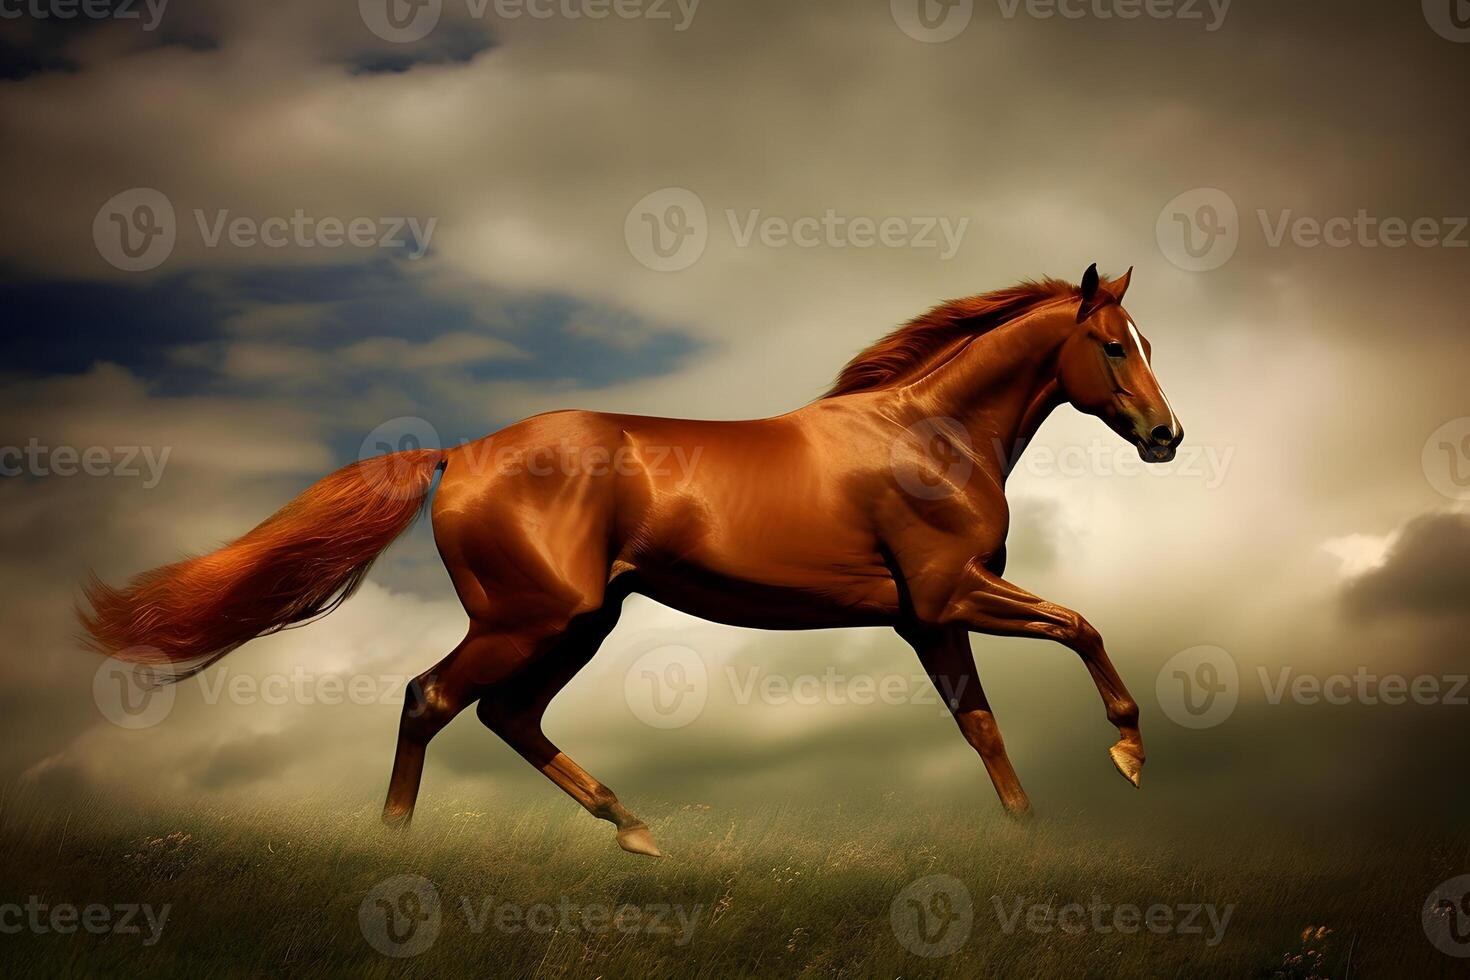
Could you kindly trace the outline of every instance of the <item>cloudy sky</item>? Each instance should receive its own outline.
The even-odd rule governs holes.
[[[249,645],[177,693],[156,725],[123,728],[94,680],[99,660],[78,650],[71,609],[89,569],[112,581],[237,536],[322,475],[385,440],[454,446],[541,410],[570,407],[729,420],[775,414],[811,401],[856,350],[932,303],[1034,277],[1136,269],[1127,301],[1189,440],[1176,464],[1150,473],[1098,421],[1058,412],[1008,488],[1015,516],[1009,578],[1092,619],[1144,710],[1145,794],[1131,794],[1105,759],[1111,735],[1085,670],[1060,646],[976,637],[973,646],[1017,767],[1039,806],[1123,809],[1203,799],[1245,807],[1305,796],[1368,804],[1390,788],[1430,811],[1448,807],[1442,760],[1465,750],[1466,586],[1470,581],[1470,402],[1465,393],[1470,139],[1460,98],[1470,73],[1470,40],[1436,4],[1162,2],[1136,18],[1128,2],[750,2],[432,2],[417,8],[322,0],[281,5],[178,0],[68,21],[27,8],[0,21],[0,308],[5,311],[0,393],[0,621],[0,780],[60,793],[226,798],[377,798],[387,778],[402,684],[455,645],[466,625],[423,524],[385,555],[362,594],[325,622]],[[869,800],[889,791],[946,794],[997,811],[981,767],[920,681],[910,649],[886,631],[772,634],[713,627],[636,598],[603,652],[551,708],[548,733],[628,801]],[[466,713],[430,749],[426,798],[551,799],[557,793]],[[691,650],[705,669],[703,710],[678,728],[653,727],[639,703],[640,658],[669,647]],[[1180,684],[1225,667],[1232,711],[1196,728]],[[1366,675],[1343,704],[1314,703],[1280,684]],[[1428,705],[1373,696],[1388,674],[1439,685]],[[854,705],[855,678],[892,679],[898,696]],[[815,700],[759,694],[830,670]],[[336,680],[359,682],[358,695],[333,704]]]

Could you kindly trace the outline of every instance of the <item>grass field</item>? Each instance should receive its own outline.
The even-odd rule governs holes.
[[[791,976],[1236,977],[1455,976],[1470,963],[1437,950],[1424,934],[1420,912],[1431,887],[1470,868],[1470,834],[1346,840],[1323,834],[1311,841],[1244,827],[1186,837],[1161,827],[1098,835],[1079,818],[1048,817],[1020,825],[895,799],[866,814],[769,809],[732,813],[696,806],[648,812],[668,859],[641,859],[618,851],[609,828],[564,805],[500,812],[449,804],[423,807],[409,837],[389,836],[366,806],[325,818],[313,812],[58,808],[10,791],[0,811],[0,843],[4,850],[0,947],[10,975],[173,975],[440,976],[459,972],[500,976],[651,977]]]

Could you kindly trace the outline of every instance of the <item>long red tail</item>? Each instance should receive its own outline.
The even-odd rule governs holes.
[[[439,450],[417,450],[375,457],[346,466],[318,482],[243,537],[210,554],[190,558],[139,575],[123,589],[113,589],[94,577],[85,590],[92,611],[78,610],[92,649],[127,661],[165,665],[164,681],[191,676],[250,639],[306,622],[332,611],[358,589],[376,557],[416,520],[444,454]]]

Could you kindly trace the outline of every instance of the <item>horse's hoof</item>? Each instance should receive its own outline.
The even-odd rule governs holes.
[[[1110,756],[1117,770],[1136,788],[1140,786],[1141,769],[1144,761],[1141,748],[1125,741],[1119,741],[1110,750]]]
[[[1035,817],[1028,799],[1023,798],[1018,801],[1008,801],[1003,803],[1006,815],[1013,821],[1019,824],[1025,824]]]
[[[662,853],[655,844],[650,832],[646,826],[640,825],[621,830],[617,833],[617,842],[622,849],[631,853],[655,857],[663,857]]]

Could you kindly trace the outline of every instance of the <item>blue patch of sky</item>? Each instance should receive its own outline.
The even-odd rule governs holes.
[[[669,325],[637,324],[629,335],[605,336],[577,329],[582,316],[603,314],[626,320],[620,311],[601,310],[571,295],[550,293],[498,296],[505,323],[486,324],[468,301],[425,293],[400,267],[401,260],[383,258],[365,264],[179,273],[140,281],[34,281],[0,275],[0,310],[5,310],[3,370],[34,374],[82,373],[100,360],[118,364],[148,381],[158,394],[254,394],[255,384],[231,380],[174,355],[179,348],[236,340],[300,345],[315,350],[332,350],[369,338],[396,338],[420,344],[444,333],[465,332],[492,335],[517,347],[526,357],[483,360],[456,370],[474,381],[509,379],[596,387],[669,373],[700,349],[700,342]],[[310,327],[267,333],[229,327],[232,316],[273,306],[323,304]]]

